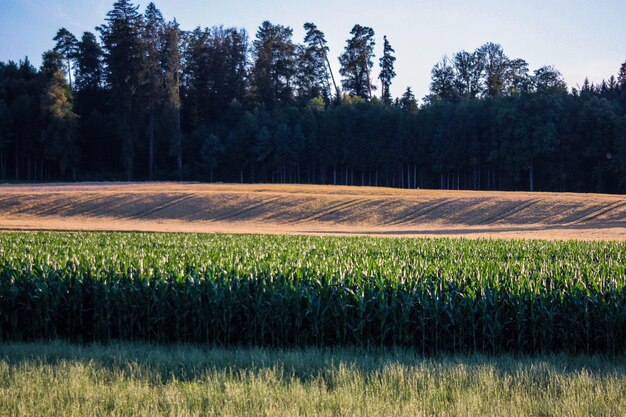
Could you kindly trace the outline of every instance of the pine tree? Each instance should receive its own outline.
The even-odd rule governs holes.
[[[334,88],[334,94],[337,94],[337,87],[328,58],[328,48],[324,33],[319,30],[315,24],[311,23],[305,23],[304,26],[306,33],[304,40],[304,45],[299,45],[298,58],[298,78],[299,94],[303,99],[304,102],[317,97],[322,97],[327,104],[330,103],[333,93],[330,84],[331,78]]]
[[[122,162],[127,180],[131,180],[133,176],[137,132],[139,128],[140,114],[136,101],[143,82],[144,70],[144,52],[141,37],[143,22],[142,16],[138,12],[138,6],[134,5],[128,0],[116,0],[111,11],[107,13],[106,24],[98,27],[102,37],[105,60],[107,67],[107,78],[111,91],[112,106],[115,110],[114,118],[116,123],[118,135],[121,142]]]
[[[394,63],[397,59],[391,54],[395,52],[388,41],[386,36],[384,36],[384,46],[383,55],[380,61],[381,71],[379,77],[382,86],[381,91],[381,99],[384,104],[388,106],[392,106],[392,99],[390,91],[390,88],[392,80],[396,75],[394,71]]]
[[[626,60],[620,67],[618,74],[618,83],[621,88],[624,89],[626,88]]]
[[[164,97],[163,81],[162,55],[164,48],[164,36],[165,22],[161,13],[151,1],[147,7],[144,16],[144,22],[142,36],[145,65],[142,89],[143,96],[143,100],[148,119],[147,124],[148,146],[148,178],[152,179],[155,173],[156,133],[156,123],[159,111],[161,110]]]
[[[417,112],[418,108],[417,100],[416,100],[415,96],[412,91],[411,87],[407,87],[407,88],[400,99],[398,99],[398,104],[400,108],[408,112],[413,113]]]
[[[268,21],[263,21],[256,34],[256,38],[253,42],[254,66],[252,70],[253,84],[257,100],[272,110],[278,105],[289,105],[293,99],[293,86],[292,82],[296,72],[295,47],[292,41],[293,30],[289,27],[273,24]]]
[[[62,54],[67,63],[67,67],[66,67],[70,90],[72,90],[72,63],[76,58],[78,51],[78,42],[75,36],[65,28],[61,28],[53,39],[56,43],[56,44],[53,50]]]
[[[368,99],[371,99],[373,87],[371,81],[370,73],[373,65],[372,60],[374,56],[373,49],[375,45],[373,29],[356,24],[350,33],[354,36],[346,41],[346,46],[343,53],[339,58],[341,66],[340,73],[343,77],[342,84],[344,91],[352,95]]]
[[[104,74],[103,61],[102,63],[103,52],[94,34],[90,32],[85,32],[77,45],[77,51],[76,86],[77,90],[82,91],[88,90],[93,91],[99,89],[102,85]]]
[[[170,122],[170,152],[174,155],[176,162],[176,170],[178,178],[182,180],[183,174],[182,145],[181,112],[181,102],[180,91],[182,67],[180,49],[180,30],[177,22],[175,20],[165,26],[164,67],[165,78],[164,83],[165,99],[164,101],[166,117]]]
[[[72,178],[76,180],[76,173],[75,169],[80,157],[77,141],[77,116],[73,111],[71,93],[69,86],[64,77],[65,69],[63,62],[65,56],[55,51],[44,52],[41,72],[45,85],[41,100],[41,111],[44,122],[42,134],[42,139],[45,158],[58,164],[60,176],[64,177],[68,169],[72,169]]]

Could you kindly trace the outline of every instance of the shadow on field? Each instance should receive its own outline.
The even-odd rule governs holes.
[[[251,375],[260,375],[271,370],[287,382],[295,379],[305,382],[320,378],[330,386],[339,373],[346,370],[359,373],[365,378],[376,378],[391,370],[397,372],[433,372],[437,374],[462,373],[469,375],[484,373],[492,373],[499,377],[531,377],[538,387],[547,386],[556,375],[567,376],[583,374],[598,378],[611,377],[622,379],[626,377],[626,362],[624,357],[552,354],[538,356],[484,355],[469,355],[425,357],[406,349],[327,348],[321,349],[206,348],[180,344],[167,346],[138,343],[114,343],[106,345],[78,345],[61,342],[44,343],[14,343],[0,344],[0,362],[15,367],[30,365],[84,365],[106,370],[131,378],[139,376],[157,383],[164,383],[172,380],[189,381],[201,379],[217,372],[244,378]]]

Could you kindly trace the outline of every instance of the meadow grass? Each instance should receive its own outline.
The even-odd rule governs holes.
[[[562,354],[536,356],[484,355],[423,357],[413,350],[344,348],[287,350],[252,348],[222,349],[180,344],[166,346],[137,343],[123,343],[76,345],[58,341],[49,343],[16,343],[0,344],[0,415],[15,416],[372,416],[623,416],[626,409],[626,359],[622,356],[571,356]]]

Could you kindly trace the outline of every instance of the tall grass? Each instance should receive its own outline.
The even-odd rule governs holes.
[[[0,235],[0,341],[63,339],[81,342],[123,340],[161,342],[189,342],[220,346],[403,346],[417,349],[422,354],[470,352],[499,353],[578,352],[619,354],[626,351],[626,245],[622,243],[550,242],[534,241],[390,239],[160,234],[20,233]]]
[[[407,416],[622,416],[626,406],[626,362],[621,358],[555,355],[536,357],[499,355],[495,356],[472,355],[425,358],[411,350],[346,348],[293,350],[200,348],[187,345],[156,346],[134,343],[79,346],[56,342],[49,344],[0,344],[0,414],[14,417],[44,415],[67,416]]]

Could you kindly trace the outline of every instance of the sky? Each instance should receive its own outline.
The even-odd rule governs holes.
[[[318,0],[314,1],[246,0],[153,0],[166,19],[176,18],[185,31],[196,27],[221,25],[246,29],[252,39],[263,20],[292,27],[294,31],[294,41],[301,42],[304,35],[303,24],[311,20],[326,34],[336,75],[338,70],[337,58],[342,52],[354,23],[372,27],[376,33],[375,64],[374,75],[378,75],[378,60],[382,53],[383,35],[387,36],[396,53],[396,76],[392,86],[392,94],[399,97],[408,85],[419,99],[428,93],[431,68],[436,62],[461,50],[472,51],[486,42],[500,43],[509,58],[524,58],[533,70],[544,65],[553,65],[561,72],[570,87],[581,85],[587,76],[593,83],[616,74],[621,64],[626,61],[626,0],[386,0]],[[93,31],[102,23],[114,0],[0,0],[0,61],[19,60],[27,56],[35,66],[40,65],[42,52],[53,47],[52,39],[59,28],[65,27],[78,37],[85,31]],[[149,1],[135,1],[143,10]]]

